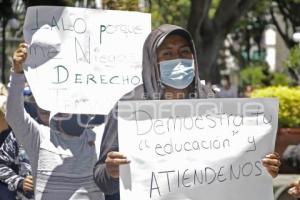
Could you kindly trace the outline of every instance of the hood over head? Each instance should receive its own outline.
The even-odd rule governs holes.
[[[50,117],[50,127],[55,130],[60,132],[64,132],[66,134],[70,136],[80,136],[88,126],[90,121],[93,119],[93,115],[83,114],[70,114],[54,112],[51,112]]]
[[[157,50],[159,46],[164,40],[167,36],[172,34],[177,34],[185,38],[190,44],[191,49],[193,53],[194,64],[195,68],[195,79],[193,83],[194,85],[194,94],[195,98],[202,98],[213,97],[214,93],[209,89],[202,84],[201,84],[199,76],[199,70],[197,62],[197,58],[194,43],[191,36],[188,31],[178,26],[166,24],[157,28],[150,33],[144,43],[143,50],[143,61],[142,63],[143,67],[142,71],[143,85],[143,96],[147,99],[160,99],[163,93],[163,88],[160,79],[159,67],[157,55]]]

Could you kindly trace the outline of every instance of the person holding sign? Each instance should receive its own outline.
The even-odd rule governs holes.
[[[121,100],[150,100],[173,99],[214,98],[214,92],[200,82],[195,48],[190,34],[184,29],[180,27],[172,25],[163,25],[152,31],[145,41],[143,51],[143,69],[142,73],[143,81],[143,85],[140,85],[131,92],[124,96]],[[118,139],[118,135],[117,106],[110,113],[104,132],[100,152],[99,160],[95,166],[94,171],[94,179],[103,192],[107,194],[107,199],[119,199],[119,166],[130,163],[126,156],[119,152]],[[266,155],[262,162],[272,177],[277,176],[280,164],[279,157],[277,153]]]
[[[18,141],[22,144],[28,155],[32,166],[33,177],[35,198],[37,200],[64,200],[68,199],[93,200],[104,199],[104,196],[93,180],[93,167],[97,160],[97,156],[100,152],[96,150],[95,144],[100,143],[101,135],[96,133],[86,127],[91,118],[87,115],[82,115],[59,113],[51,113],[49,127],[39,124],[24,111],[23,94],[23,90],[25,82],[25,78],[22,65],[27,57],[28,44],[21,43],[13,55],[13,65],[11,75],[11,85],[9,89],[6,118],[14,133]]]
[[[288,195],[289,194],[295,198],[298,198],[299,200],[300,196],[300,180],[297,180],[295,181],[291,183],[290,183],[289,187],[290,187],[288,191]]]

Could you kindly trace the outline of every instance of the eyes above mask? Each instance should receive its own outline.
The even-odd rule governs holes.
[[[160,78],[162,83],[173,88],[179,89],[183,89],[187,87],[191,84],[194,79],[195,76],[194,61],[193,59],[174,59],[172,60],[168,60],[159,62],[160,68]]]

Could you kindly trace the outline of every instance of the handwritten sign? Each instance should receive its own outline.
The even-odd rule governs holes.
[[[28,81],[39,106],[47,110],[69,113],[78,113],[107,114],[111,108],[120,97],[142,83],[141,73],[142,57],[142,49],[144,41],[151,30],[151,20],[149,14],[136,12],[116,11],[63,7],[38,6],[28,8],[24,26],[24,36],[25,42],[29,44],[28,57],[25,63],[25,74]]]
[[[261,159],[269,153],[273,152],[277,128],[278,114],[278,101],[274,99],[211,99],[203,100],[126,101],[119,102],[119,116],[118,120],[119,142],[119,150],[127,156],[131,163],[120,168],[120,184],[121,200],[131,199],[172,200],[197,200],[201,199],[218,200],[247,200],[260,199],[269,200],[273,199],[272,179],[262,164]]]

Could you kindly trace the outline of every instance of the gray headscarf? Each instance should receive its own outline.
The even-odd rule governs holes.
[[[126,95],[121,99],[133,99],[137,100],[146,99],[160,99],[163,94],[163,88],[160,79],[159,67],[157,55],[157,49],[158,47],[168,35],[178,34],[186,39],[190,44],[193,54],[195,70],[194,91],[193,90],[194,95],[193,98],[201,98],[214,97],[214,92],[207,87],[201,84],[199,76],[199,71],[194,43],[189,32],[182,28],[174,25],[164,24],[154,30],[149,34],[144,43],[143,50],[142,75],[143,83],[143,87],[139,86],[134,90],[130,93]]]

